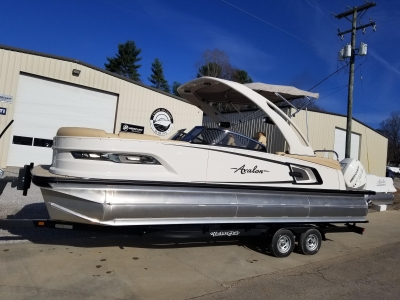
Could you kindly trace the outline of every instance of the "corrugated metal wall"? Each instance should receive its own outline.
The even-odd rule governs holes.
[[[360,160],[368,173],[380,176],[385,176],[388,140],[384,137],[373,130],[354,120],[353,121],[352,131],[357,134],[361,135],[360,154]],[[315,150],[333,150],[335,139],[335,128],[346,129],[346,117],[320,112],[312,112],[308,111],[308,136],[311,147]],[[265,132],[267,137],[267,151],[271,153],[286,150],[285,140],[283,136],[275,125],[267,124],[263,123],[262,118],[265,114],[261,111],[248,118],[249,121],[239,124],[230,128],[230,130],[243,134],[250,137],[254,136],[254,133],[260,131]],[[305,137],[307,137],[306,114],[304,110],[296,114],[292,119],[301,131]],[[255,112],[243,112],[242,115],[236,112],[223,114],[229,122],[234,123],[254,113]],[[208,116],[203,116],[203,125],[213,127],[218,127]],[[289,108],[282,108],[287,115],[295,111]]]
[[[305,136],[307,136],[306,118],[308,113],[308,119],[309,129],[308,133],[309,141],[314,150],[323,149],[334,150],[335,134],[335,128],[346,129],[346,117],[334,115],[328,113],[307,111],[309,112],[301,111],[292,119],[297,126],[298,126]],[[355,120],[353,120],[352,127],[352,132],[359,134],[361,136],[360,141],[360,160],[368,173],[380,176],[385,176],[386,171],[388,139],[371,129]]]
[[[169,96],[135,84],[110,75],[81,64],[60,59],[47,57],[5,49],[0,49],[0,94],[8,95],[14,97],[11,104],[0,102],[0,106],[7,108],[7,115],[0,115],[0,132],[4,129],[9,122],[13,119],[14,107],[15,102],[18,101],[18,95],[16,95],[19,75],[21,72],[42,77],[46,79],[50,79],[111,93],[118,94],[118,107],[117,111],[115,132],[119,132],[120,124],[122,122],[143,126],[145,127],[145,134],[154,134],[150,127],[150,115],[156,109],[161,107],[169,110],[174,118],[174,126],[167,138],[177,130],[183,128],[192,128],[193,126],[200,125],[202,121],[203,112],[194,106]],[[10,139],[10,130],[0,139],[0,167],[5,167]],[[77,69],[81,71],[79,78],[72,75],[72,69]]]

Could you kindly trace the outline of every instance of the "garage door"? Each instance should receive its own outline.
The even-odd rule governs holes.
[[[336,128],[335,129],[335,138],[334,149],[339,156],[339,160],[341,160],[345,158],[346,135],[346,131],[342,129]],[[359,159],[360,135],[358,134],[352,133],[351,136],[350,157],[352,158]]]
[[[65,126],[99,128],[113,133],[117,101],[117,96],[70,85],[20,74],[15,102],[14,122],[11,128],[11,138],[7,166],[22,166],[31,162],[38,164],[50,164],[52,159],[52,140],[59,128]]]

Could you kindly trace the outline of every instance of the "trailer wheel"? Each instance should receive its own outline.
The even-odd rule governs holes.
[[[282,228],[277,231],[273,236],[269,244],[269,248],[272,254],[276,257],[281,258],[289,256],[292,252],[294,248],[295,244],[295,239],[293,233],[289,230]]]
[[[313,255],[317,253],[321,247],[322,239],[321,233],[316,229],[310,229],[303,233],[301,234],[298,243],[300,251],[305,255]]]

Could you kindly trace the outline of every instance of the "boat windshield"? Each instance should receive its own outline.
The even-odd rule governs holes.
[[[217,128],[208,128],[204,126],[197,126],[187,133],[185,133],[181,130],[171,137],[172,140],[179,140],[197,144],[220,146],[233,147],[242,148],[250,150],[262,151],[266,151],[266,147],[262,144],[255,140],[245,136],[228,130]]]

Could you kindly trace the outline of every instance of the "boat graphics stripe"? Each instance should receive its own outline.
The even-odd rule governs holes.
[[[321,189],[288,187],[266,186],[220,184],[213,184],[201,182],[183,182],[139,181],[121,180],[99,179],[92,179],[73,177],[59,178],[61,177],[50,177],[38,176],[33,173],[32,176],[32,182],[39,187],[52,189],[51,185],[52,183],[65,184],[77,184],[82,187],[92,185],[107,186],[111,188],[128,187],[137,187],[141,186],[148,187],[179,188],[204,189],[211,189],[216,191],[222,189],[233,191],[240,191],[247,190],[265,192],[270,191],[274,191],[292,193],[321,194],[326,195],[330,194],[348,196],[373,195],[376,193],[372,191],[361,191],[339,190]]]
[[[312,167],[303,165],[301,164],[285,162],[282,162],[270,159],[247,154],[228,151],[227,151],[216,149],[191,146],[193,148],[206,150],[211,151],[224,153],[239,156],[250,158],[258,160],[265,161],[276,164],[284,165],[288,167],[289,168],[289,172],[291,172],[291,166],[296,166],[310,169],[314,174],[317,180],[317,182],[313,183],[297,183],[294,176],[292,176],[293,180],[294,181],[285,181],[279,182],[280,181],[273,182],[275,181],[267,182],[253,182],[256,183],[272,183],[270,184],[279,183],[289,183],[305,185],[319,185],[323,184],[323,181],[320,175],[316,169]],[[222,183],[240,183],[238,182],[219,182]],[[189,146],[175,145],[174,146],[183,147],[187,147]]]

